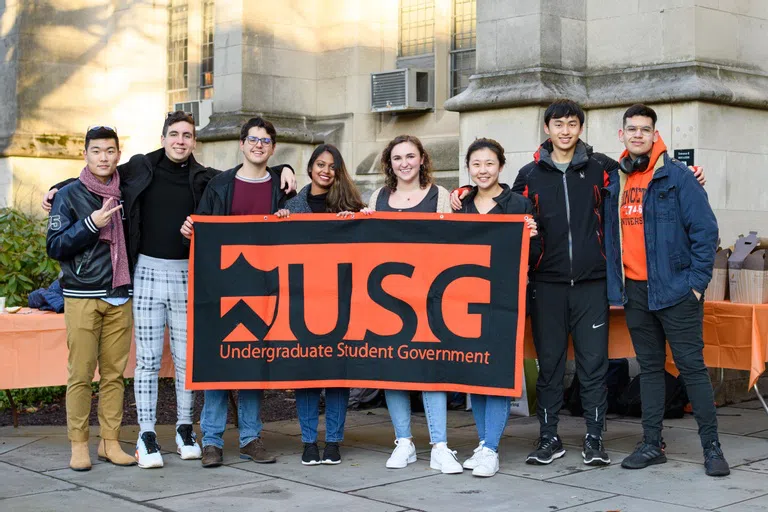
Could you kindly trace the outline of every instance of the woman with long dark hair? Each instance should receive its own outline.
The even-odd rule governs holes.
[[[291,213],[335,213],[344,215],[348,212],[357,212],[365,207],[358,190],[348,173],[343,159],[338,149],[331,144],[322,144],[314,150],[308,162],[307,171],[311,180],[296,196],[288,201],[285,206]],[[341,460],[339,445],[343,439],[344,429],[349,392],[349,388],[325,388],[325,403],[326,423],[325,446],[321,458],[317,443],[320,395],[322,390],[318,388],[296,390],[296,403],[304,448],[302,456],[302,465],[339,464]]]
[[[407,135],[401,135],[392,140],[382,153],[381,167],[385,177],[385,186],[374,191],[369,202],[369,209],[379,211],[420,212],[450,212],[449,194],[446,189],[433,183],[431,159],[418,138]],[[432,446],[430,467],[448,474],[460,473],[464,470],[456,457],[456,453],[447,447],[447,397],[445,392],[423,391],[422,395]],[[411,433],[411,405],[409,391],[385,390],[386,401],[395,432],[395,449],[386,463],[387,468],[403,468],[416,461],[416,452]]]
[[[466,162],[470,178],[476,184],[462,201],[462,207],[458,213],[493,214],[530,214],[527,222],[532,237],[537,234],[532,205],[528,198],[511,191],[508,185],[498,182],[505,163],[504,149],[496,140],[482,138],[474,141],[467,150]],[[509,416],[510,397],[473,394],[471,396],[471,403],[480,442],[472,457],[464,462],[463,467],[472,470],[474,476],[489,477],[495,475],[499,468],[498,446]],[[535,248],[532,253],[537,252]]]
[[[330,213],[357,212],[365,207],[359,191],[349,175],[342,157],[339,151],[333,144],[321,144],[314,150],[309,160],[307,171],[312,182],[300,190],[297,195],[286,203],[286,207],[292,213]]]

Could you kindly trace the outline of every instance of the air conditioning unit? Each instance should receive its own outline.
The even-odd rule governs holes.
[[[180,110],[191,114],[195,120],[196,129],[201,129],[207,125],[213,112],[212,105],[212,100],[197,100],[199,101],[180,102],[174,104],[174,110]]]
[[[371,111],[376,112],[401,112],[424,111],[434,109],[434,70],[426,69],[403,68],[395,70],[376,73],[371,73]]]

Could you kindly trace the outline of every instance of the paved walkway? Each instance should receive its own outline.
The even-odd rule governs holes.
[[[69,451],[65,427],[0,427],[0,511],[102,510],[107,511],[212,511],[359,510],[367,512],[419,510],[428,511],[562,511],[689,512],[693,510],[768,511],[768,418],[756,402],[718,409],[723,448],[733,470],[730,477],[715,479],[704,476],[701,451],[693,417],[665,422],[669,463],[640,471],[624,471],[617,463],[632,450],[640,435],[639,419],[610,419],[605,440],[614,464],[601,469],[583,466],[580,455],[583,420],[564,416],[559,430],[569,450],[566,456],[549,466],[530,466],[522,463],[539,432],[535,418],[511,419],[501,444],[501,472],[491,479],[473,478],[470,471],[460,475],[442,475],[429,469],[428,437],[424,415],[414,415],[414,434],[420,460],[403,470],[387,470],[383,465],[392,447],[393,435],[386,409],[349,413],[341,465],[304,467],[299,463],[302,447],[296,421],[265,424],[264,440],[268,447],[280,454],[277,464],[261,465],[238,459],[236,430],[230,428],[225,435],[225,467],[203,470],[197,461],[182,461],[173,452],[166,455],[163,469],[120,468],[96,461],[96,429],[92,431],[93,470],[81,474],[68,469]],[[471,413],[451,412],[449,416],[449,445],[458,450],[461,461],[470,455],[477,442]],[[157,434],[164,449],[174,448],[173,427],[163,426]],[[121,437],[127,451],[132,451],[137,428],[125,428]]]

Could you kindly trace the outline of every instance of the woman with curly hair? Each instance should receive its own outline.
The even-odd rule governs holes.
[[[376,211],[429,212],[451,212],[447,189],[433,183],[431,159],[418,138],[408,135],[401,135],[392,140],[383,151],[380,164],[385,177],[385,186],[374,191],[369,202],[369,209]]]
[[[450,212],[449,194],[446,189],[433,183],[431,159],[419,139],[408,135],[401,135],[392,140],[382,153],[381,167],[385,175],[385,186],[374,191],[369,202],[369,209],[377,211],[420,212]],[[430,467],[448,474],[460,473],[464,470],[456,457],[456,453],[447,447],[447,397],[445,392],[425,391],[422,394],[432,447]],[[416,461],[416,452],[411,433],[411,405],[409,391],[385,390],[386,402],[395,431],[395,449],[386,463],[387,468],[403,468]]]

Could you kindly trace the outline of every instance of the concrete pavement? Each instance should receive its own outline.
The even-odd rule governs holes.
[[[618,464],[631,451],[641,434],[639,418],[609,419],[605,442],[614,464],[603,469],[583,466],[580,454],[584,420],[563,415],[559,431],[569,453],[549,466],[530,466],[522,462],[539,434],[536,418],[511,418],[500,447],[501,470],[491,479],[473,478],[470,471],[460,475],[442,475],[430,469],[428,435],[424,415],[415,414],[413,432],[419,460],[403,470],[387,470],[383,465],[393,446],[393,434],[387,410],[349,411],[341,465],[305,467],[300,464],[302,446],[296,420],[264,424],[264,443],[279,455],[277,464],[261,465],[238,458],[236,430],[232,427],[225,434],[225,466],[213,469],[201,469],[199,461],[182,461],[175,453],[173,426],[160,426],[157,434],[164,451],[164,469],[119,468],[96,460],[97,428],[92,428],[92,471],[80,473],[68,469],[69,449],[65,427],[0,427],[0,511],[51,511],[84,509],[116,511],[165,511],[212,510],[259,511],[310,510],[315,511],[362,510],[366,512],[419,510],[442,512],[455,510],[486,511],[571,511],[680,512],[696,510],[711,510],[749,512],[768,511],[768,415],[753,402],[718,409],[723,449],[732,469],[732,476],[716,479],[705,476],[695,422],[692,417],[665,421],[668,463],[638,471],[625,471]],[[463,461],[478,443],[471,413],[451,411],[449,415],[449,443]],[[132,452],[138,428],[124,427],[121,438],[127,451]]]

